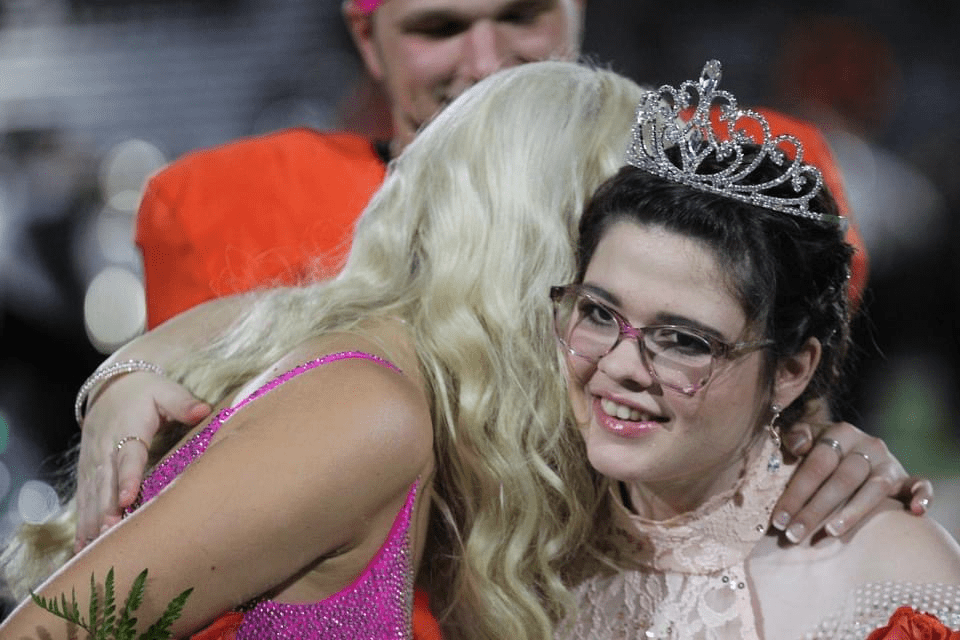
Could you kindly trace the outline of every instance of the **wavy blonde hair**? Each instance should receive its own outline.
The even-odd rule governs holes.
[[[216,342],[170,369],[188,388],[209,401],[217,401],[266,368],[303,339],[332,331],[361,331],[368,321],[391,317],[404,319],[412,333],[432,404],[437,475],[434,483],[431,537],[421,572],[447,637],[545,639],[570,604],[561,569],[588,537],[590,505],[596,494],[577,433],[571,429],[560,361],[550,327],[549,285],[569,280],[574,274],[573,238],[585,198],[621,165],[640,87],[615,73],[570,63],[544,61],[497,73],[466,92],[431,123],[389,168],[388,176],[359,221],[346,266],[336,279],[304,287],[274,290],[252,298],[249,312]]]

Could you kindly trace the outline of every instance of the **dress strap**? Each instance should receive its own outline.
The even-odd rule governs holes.
[[[297,366],[269,381],[229,408],[231,414],[247,404],[260,397],[291,379],[305,372],[336,361],[351,359],[361,359],[373,362],[402,374],[402,370],[391,362],[376,355],[360,351],[343,351],[325,355]]]
[[[143,481],[140,494],[134,503],[123,512],[127,515],[151,499],[164,488],[206,450],[212,438],[226,421],[240,409],[246,405],[306,371],[337,361],[351,359],[361,359],[370,361],[402,374],[402,370],[391,362],[376,355],[360,351],[343,351],[325,355],[300,365],[272,379],[248,395],[232,406],[222,409],[205,427],[186,442],[161,460]]]

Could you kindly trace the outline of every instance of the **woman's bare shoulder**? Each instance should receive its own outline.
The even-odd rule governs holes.
[[[237,415],[239,424],[261,421],[302,425],[303,429],[342,432],[341,437],[354,438],[367,432],[379,439],[387,438],[394,444],[388,449],[402,448],[408,456],[432,444],[432,426],[427,395],[414,350],[390,332],[383,340],[375,335],[339,334],[310,339],[295,347],[260,378],[268,380],[323,358],[323,363],[305,370],[291,377],[244,409],[245,416]],[[329,358],[335,354],[352,354],[337,358]]]
[[[298,540],[315,537],[318,550],[344,549],[371,535],[371,523],[392,519],[415,479],[428,482],[434,468],[433,431],[429,404],[412,350],[401,344],[347,335],[308,340],[290,351],[263,376],[268,380],[318,358],[344,352],[363,352],[393,363],[397,369],[366,358],[347,357],[302,370],[235,411],[201,460],[222,461],[224,475],[231,468],[271,469],[270,480],[245,489],[255,503],[299,514],[298,522],[305,525]]]
[[[910,513],[897,501],[889,500],[882,504],[858,526],[841,538],[846,548],[846,554],[862,574],[862,583],[890,581],[924,583],[960,583],[960,543],[934,519],[928,516],[917,516]]]
[[[281,375],[283,381],[236,411],[217,435],[210,451],[228,445],[235,457],[286,459],[297,467],[304,489],[311,491],[310,482],[316,487],[349,485],[351,494],[368,491],[375,495],[401,495],[416,477],[427,478],[434,468],[433,433],[429,399],[420,374],[416,352],[404,338],[403,332],[387,326],[359,334],[349,333],[322,336],[303,341],[238,392],[236,402]],[[323,364],[298,370],[296,375],[284,375],[305,364],[345,351],[373,355],[377,360],[361,357],[327,358]],[[342,476],[331,485],[330,474],[334,469]]]

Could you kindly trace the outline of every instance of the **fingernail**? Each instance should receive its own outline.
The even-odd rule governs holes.
[[[785,535],[790,542],[796,544],[801,540],[805,533],[805,526],[801,523],[797,522],[790,526]]]
[[[917,503],[922,513],[926,512],[928,508],[930,502],[928,498],[922,498],[917,501]]]
[[[789,513],[785,511],[781,511],[773,518],[772,523],[773,527],[778,530],[782,531],[786,528],[790,521],[791,517]]]
[[[787,448],[792,451],[796,450],[803,447],[808,443],[809,439],[805,433],[800,432],[800,433],[792,432],[785,434],[784,438]]]
[[[845,528],[845,522],[843,518],[837,518],[826,525],[825,528],[826,532],[830,535],[836,537],[840,536],[843,532]]]

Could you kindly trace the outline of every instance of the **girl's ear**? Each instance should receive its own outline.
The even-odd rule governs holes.
[[[818,366],[822,350],[822,346],[818,339],[811,336],[795,354],[781,360],[777,366],[775,376],[772,401],[782,407],[787,407],[805,390]]]

